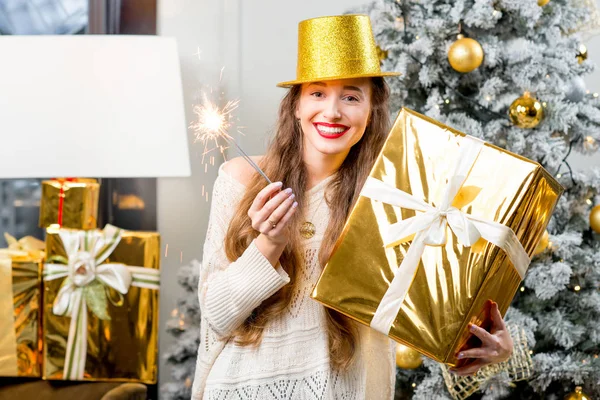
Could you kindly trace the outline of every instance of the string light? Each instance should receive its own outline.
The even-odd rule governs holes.
[[[525,290],[525,287],[521,287],[520,290],[522,292],[526,291]]]
[[[450,103],[450,100],[449,99],[445,99],[445,103],[448,104]]]
[[[546,107],[547,105],[547,103],[546,102],[542,102],[543,107]]]
[[[575,291],[580,291],[581,289],[582,288],[578,285],[577,284],[574,288]]]
[[[598,93],[594,93],[593,96],[594,97],[598,98],[596,97],[598,97]]]

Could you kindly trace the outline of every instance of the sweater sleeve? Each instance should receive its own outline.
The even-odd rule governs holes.
[[[202,316],[218,337],[226,337],[249,317],[254,309],[288,283],[291,279],[278,262],[275,269],[257,247],[254,240],[237,260],[232,262],[227,259],[224,248],[224,240],[227,229],[245,187],[219,167],[219,173],[214,183],[212,201],[201,266],[199,285],[199,300]]]

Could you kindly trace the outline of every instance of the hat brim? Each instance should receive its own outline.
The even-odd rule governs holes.
[[[305,83],[311,82],[324,81],[344,79],[361,78],[370,77],[380,77],[399,76],[403,74],[396,72],[380,72],[382,73],[370,74],[362,74],[350,75],[327,77],[318,77],[312,78],[302,79],[291,81],[281,82],[276,85],[278,87],[289,88],[295,85]]]

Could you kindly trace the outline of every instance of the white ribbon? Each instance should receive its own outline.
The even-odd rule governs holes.
[[[53,314],[71,317],[63,374],[63,379],[83,380],[87,349],[87,305],[84,293],[84,288],[96,280],[124,295],[128,293],[130,286],[134,286],[159,290],[160,271],[156,269],[134,266],[130,266],[120,263],[104,263],[117,246],[121,238],[122,230],[111,225],[106,225],[103,231],[93,230],[89,231],[60,229],[58,233],[64,246],[67,256],[68,264],[45,263],[44,268],[44,280],[48,281],[66,277],[59,291],[53,305]]]
[[[384,247],[391,247],[411,235],[415,236],[400,266],[394,271],[395,275],[380,303],[370,324],[372,328],[387,336],[408,292],[426,245],[438,246],[446,244],[447,225],[451,228],[457,238],[459,243],[466,247],[470,247],[481,237],[504,250],[522,279],[530,262],[530,258],[512,229],[496,222],[471,215],[451,206],[452,202],[466,179],[484,145],[482,141],[469,135],[461,140],[458,158],[454,172],[449,179],[440,204],[435,207],[412,195],[373,177],[368,177],[361,192],[362,196],[404,208],[422,212],[415,216],[390,225],[383,235]]]

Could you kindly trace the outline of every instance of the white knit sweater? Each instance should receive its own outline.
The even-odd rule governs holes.
[[[322,181],[308,191],[309,199],[304,215],[315,224],[316,233],[312,238],[304,240],[304,268],[301,272],[299,285],[286,312],[268,324],[264,331],[262,342],[256,349],[239,346],[223,338],[241,324],[261,302],[270,297],[291,280],[279,263],[275,269],[252,242],[243,254],[234,263],[227,260],[223,247],[225,232],[246,187],[224,171],[221,164],[214,187],[199,282],[199,296],[201,312],[201,331],[196,370],[192,390],[192,400],[249,399],[255,400],[278,399],[311,400],[347,399],[392,400],[394,396],[395,376],[395,343],[386,336],[354,321],[359,330],[359,348],[356,361],[348,372],[339,375],[330,368],[325,310],[324,306],[309,297],[321,273],[317,255],[329,218],[328,206],[323,197],[325,188],[333,175]]]

